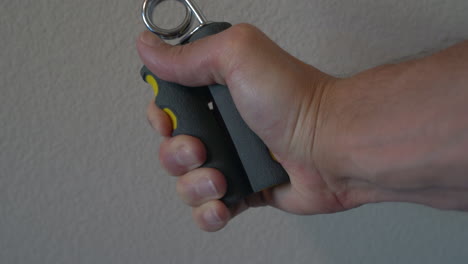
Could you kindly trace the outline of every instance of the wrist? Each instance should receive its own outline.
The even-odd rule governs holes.
[[[399,149],[389,141],[392,137],[404,137],[405,125],[404,112],[400,115],[392,109],[393,99],[401,102],[405,100],[403,93],[391,99],[390,94],[398,93],[398,89],[404,89],[395,82],[407,69],[404,65],[384,65],[345,79],[340,79],[333,83],[323,97],[322,108],[317,131],[318,135],[317,152],[316,156],[322,160],[323,170],[336,178],[342,179],[359,180],[374,183],[376,179],[392,166],[398,165],[399,159]]]
[[[346,79],[337,79],[329,84],[324,91],[320,104],[320,111],[317,119],[316,138],[314,149],[314,161],[323,178],[327,178],[331,189],[335,190],[337,197],[346,208],[350,208],[373,202],[378,202],[382,188],[376,180],[395,164],[389,163],[381,152],[398,157],[398,150],[385,143],[386,137],[384,132],[380,129],[386,118],[381,119],[381,123],[369,118],[381,105],[378,100],[386,100],[385,95],[378,92],[377,88],[385,90],[394,78],[405,71],[404,67],[397,67],[393,65],[384,65]]]
[[[455,71],[450,69],[452,61],[443,67],[445,56],[435,56],[394,65],[387,65],[375,68],[347,79],[339,80],[332,87],[324,98],[320,121],[321,125],[317,132],[316,156],[322,160],[318,164],[323,172],[341,181],[367,183],[368,197],[361,202],[401,201],[422,203],[440,208],[446,208],[452,205],[439,205],[432,202],[433,195],[428,190],[435,192],[460,189],[468,187],[466,177],[467,159],[465,154],[468,143],[467,137],[462,136],[468,129],[465,113],[466,103],[457,94],[466,94],[466,86],[460,80],[462,76],[453,76]],[[350,186],[356,186],[348,184],[345,193],[354,192]]]

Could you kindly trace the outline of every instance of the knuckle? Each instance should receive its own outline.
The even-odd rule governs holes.
[[[233,26],[224,32],[221,39],[222,45],[219,45],[221,48],[215,59],[214,63],[219,67],[216,68],[224,69],[223,76],[228,79],[247,59],[255,55],[255,47],[260,44],[262,32],[252,25],[243,23],[244,24],[238,24]]]
[[[194,207],[199,206],[202,202],[202,198],[198,196],[194,189],[189,184],[185,183],[181,180],[179,180],[176,185],[176,190],[178,195],[183,202],[184,203],[189,206]]]
[[[227,36],[227,40],[229,48],[240,53],[246,52],[248,50],[254,45],[255,41],[260,33],[260,31],[255,26],[245,23],[235,25],[229,30],[229,34]]]
[[[199,195],[194,187],[193,179],[191,179],[190,175],[188,178],[187,175],[184,175],[179,178],[178,179],[176,185],[176,191],[177,193],[184,203],[190,206],[197,206],[202,198]]]
[[[177,180],[176,189],[177,193],[185,203],[191,206],[198,206],[204,203],[209,201],[218,199],[222,197],[225,193],[226,189],[223,179],[220,179],[220,174],[217,170],[209,168],[200,168],[190,172],[188,172]]]
[[[183,75],[184,71],[183,67],[188,63],[184,60],[186,59],[186,54],[188,54],[191,46],[191,43],[187,43],[189,44],[175,46],[170,50],[169,57],[171,62],[173,66],[170,73],[175,75],[175,80],[173,80],[177,83],[181,83],[183,79]]]
[[[234,34],[235,33],[239,35],[237,36],[247,36],[247,37],[258,34],[260,31],[258,28],[253,25],[245,23],[241,23],[233,26],[231,28]]]
[[[180,177],[182,178],[179,178],[176,184],[176,191],[181,199],[187,204],[190,205],[194,205],[194,203],[196,199],[196,193],[190,190],[194,188],[189,188],[189,184],[184,180],[184,177]]]

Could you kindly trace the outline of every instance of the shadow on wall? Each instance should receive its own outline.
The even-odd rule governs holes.
[[[299,239],[310,244],[318,256],[313,257],[324,264],[339,263],[377,263],[381,264],[408,263],[464,263],[468,258],[466,247],[468,243],[468,213],[459,212],[443,211],[417,205],[405,204],[379,204],[370,205],[338,214],[303,217],[297,218],[297,222]]]

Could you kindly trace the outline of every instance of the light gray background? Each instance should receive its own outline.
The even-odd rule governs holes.
[[[0,135],[0,263],[324,263],[468,263],[468,214],[440,211],[416,205],[398,204],[371,205],[339,214],[303,217],[291,215],[268,208],[251,210],[237,218],[223,231],[212,234],[199,231],[191,221],[190,210],[179,201],[174,191],[174,179],[167,176],[158,163],[156,153],[160,139],[146,124],[145,109],[152,96],[151,89],[141,81],[138,73],[141,65],[135,49],[135,38],[144,28],[139,16],[140,0],[125,1],[95,0],[34,0],[4,1],[0,2],[0,52],[1,56]],[[198,0],[199,4],[211,20],[254,23],[289,52],[331,74],[348,75],[385,62],[398,60],[446,47],[468,36],[468,1],[421,0],[417,1],[375,0]]]

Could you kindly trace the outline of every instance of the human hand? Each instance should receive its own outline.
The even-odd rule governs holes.
[[[251,129],[262,139],[289,174],[292,183],[260,192],[249,197],[237,208],[231,211],[218,200],[224,195],[226,184],[221,172],[207,168],[198,168],[205,161],[205,150],[203,145],[198,139],[187,136],[170,137],[171,131],[171,124],[165,113],[153,103],[149,104],[148,117],[153,126],[166,138],[160,147],[160,159],[163,165],[172,175],[181,176],[178,181],[177,190],[184,201],[194,207],[194,219],[204,230],[216,230],[223,227],[231,217],[251,206],[270,205],[292,213],[305,214],[336,212],[359,204],[359,200],[343,206],[340,195],[341,186],[332,176],[324,179],[314,161],[313,145],[316,135],[315,131],[319,129],[319,105],[326,91],[332,86],[335,79],[296,59],[281,49],[257,29],[249,25],[237,25],[220,34],[203,39],[187,45],[174,47],[164,43],[150,32],[143,33],[138,43],[138,49],[145,64],[152,72],[163,79],[189,86],[199,86],[217,83],[227,85],[242,116]]]
[[[226,183],[222,174],[215,169],[199,168],[205,161],[206,151],[201,140],[188,136],[171,137],[172,127],[168,116],[151,102],[148,109],[148,118],[151,124],[165,139],[160,147],[159,159],[169,173],[178,177],[177,190],[183,201],[193,207],[193,219],[205,231],[215,231],[224,227],[231,218],[250,207],[269,205],[294,214],[313,214],[337,212],[372,202],[389,201],[409,201],[431,204],[430,199],[420,191],[432,184],[421,177],[412,177],[413,183],[404,177],[378,177],[388,168],[384,155],[372,154],[375,160],[363,159],[363,150],[378,150],[379,154],[398,153],[399,149],[392,146],[383,132],[369,141],[367,136],[375,136],[375,130],[365,130],[371,119],[362,114],[372,104],[365,104],[382,98],[389,99],[388,93],[392,90],[386,86],[386,92],[375,88],[377,79],[384,83],[400,72],[391,66],[378,68],[352,78],[342,80],[331,77],[289,55],[253,26],[241,24],[220,33],[183,46],[169,46],[149,32],[144,32],[138,40],[137,47],[144,64],[161,79],[189,86],[203,86],[216,83],[227,85],[241,115],[247,124],[264,142],[289,174],[291,183],[272,188],[248,197],[237,207],[229,209],[219,200],[226,192]],[[376,117],[371,127],[381,126],[383,121],[394,120],[383,125],[397,128],[407,124],[399,124],[406,112],[399,111],[400,117],[374,111]],[[420,162],[421,156],[404,157],[407,164]],[[402,193],[408,183],[414,188]],[[368,91],[376,98],[364,98]],[[407,99],[407,104],[411,106],[415,102]]]

